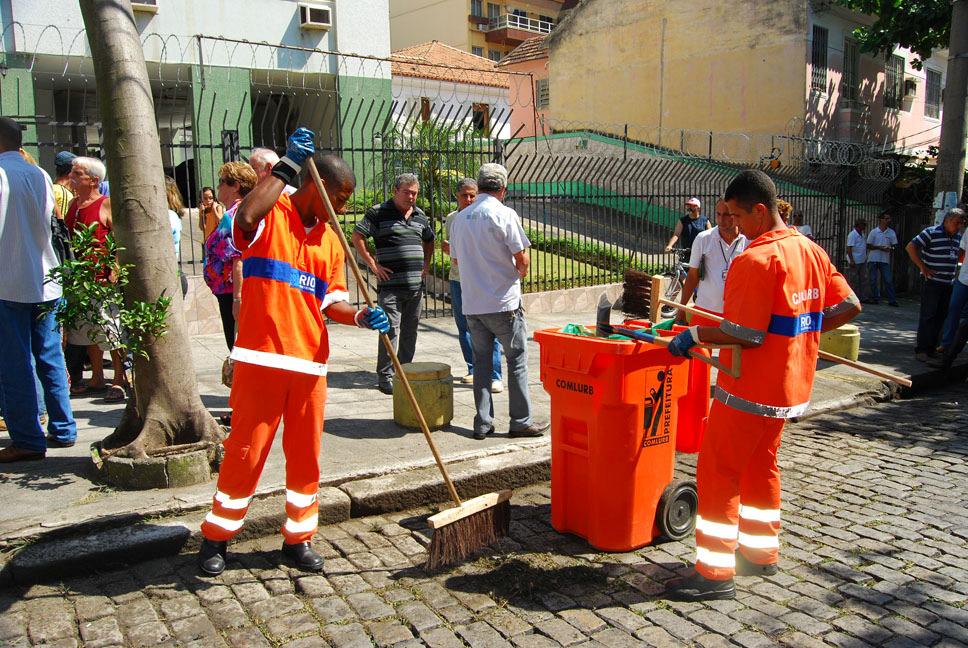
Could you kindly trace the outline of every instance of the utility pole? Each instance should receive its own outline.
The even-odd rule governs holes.
[[[959,202],[963,188],[966,152],[966,134],[968,130],[968,111],[965,106],[968,102],[968,0],[953,0],[944,105],[942,117],[939,152],[935,180],[935,222],[940,223],[945,212]]]

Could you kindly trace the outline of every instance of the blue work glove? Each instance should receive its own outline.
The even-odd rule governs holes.
[[[697,336],[694,331],[697,327],[691,327],[682,331],[674,338],[670,342],[667,348],[672,355],[679,357],[686,357],[690,349],[697,344]]]
[[[390,329],[390,324],[387,316],[384,310],[379,306],[372,307],[374,308],[367,307],[357,312],[355,319],[357,323],[360,327],[378,331],[380,333],[386,334]]]
[[[303,127],[299,127],[288,137],[287,144],[286,157],[298,166],[301,167],[307,158],[313,155],[315,151],[313,131]]]

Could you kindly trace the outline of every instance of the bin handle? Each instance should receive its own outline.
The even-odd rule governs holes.
[[[694,358],[735,378],[739,378],[741,371],[741,347],[737,345],[725,345],[700,343],[699,348],[716,348],[729,350],[733,352],[731,366],[727,366],[711,357],[692,349],[688,353],[689,357]],[[652,335],[641,331],[608,325],[612,332],[639,340],[648,342],[667,347],[673,338]]]

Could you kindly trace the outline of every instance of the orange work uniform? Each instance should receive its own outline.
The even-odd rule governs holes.
[[[725,285],[724,319],[719,328],[734,337],[761,345],[742,350],[742,373],[738,379],[720,372],[696,470],[699,501],[696,529],[696,570],[706,578],[721,580],[732,578],[735,572],[735,552],[737,545],[745,558],[758,565],[778,562],[780,515],[780,476],[776,457],[785,420],[803,414],[809,405],[823,319],[851,308],[858,302],[843,276],[834,268],[823,249],[792,229],[769,231],[755,239],[732,264]],[[723,350],[723,363],[731,364],[730,352]]]
[[[230,357],[236,362],[230,400],[233,427],[223,445],[225,449],[213,505],[202,526],[203,536],[212,541],[228,540],[240,530],[281,419],[285,421],[283,448],[286,460],[286,521],[281,531],[289,544],[310,541],[317,528],[320,437],[322,433],[329,345],[323,310],[335,302],[348,301],[344,269],[344,255],[336,234],[322,221],[307,231],[287,195],[282,195],[260,226],[251,242],[236,225],[233,232],[236,246],[242,251],[243,288],[237,340]]]

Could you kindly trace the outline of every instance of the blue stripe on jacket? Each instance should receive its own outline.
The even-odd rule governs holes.
[[[768,329],[769,333],[791,337],[794,337],[801,334],[821,331],[823,316],[821,312],[811,312],[802,314],[795,316],[790,316],[772,315]]]
[[[318,300],[323,301],[329,284],[322,279],[308,272],[302,271],[285,262],[274,259],[259,257],[250,257],[243,260],[243,278],[256,277],[283,283],[302,292],[314,295]]]

